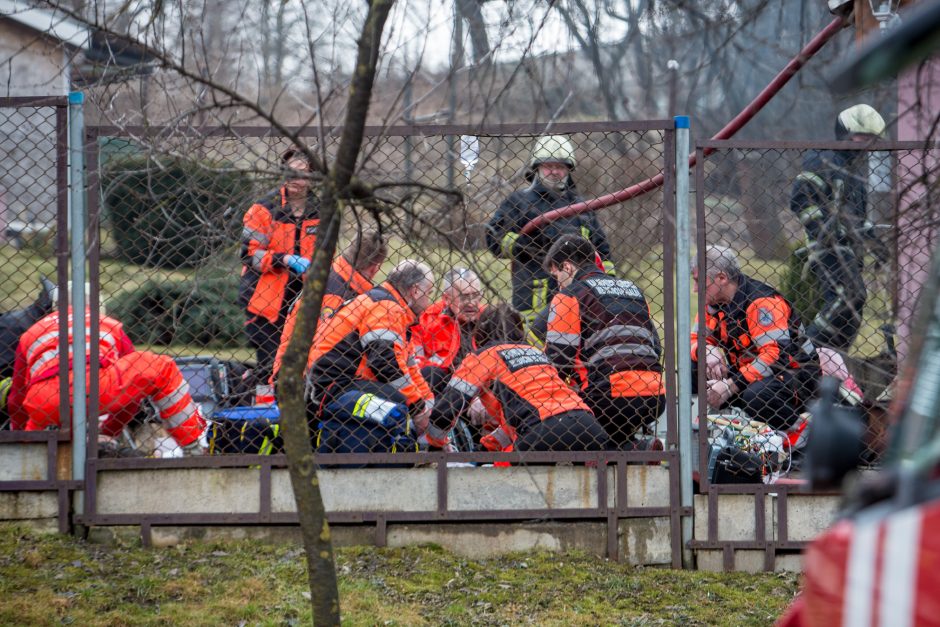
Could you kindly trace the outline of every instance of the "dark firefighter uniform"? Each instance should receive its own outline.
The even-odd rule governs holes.
[[[844,351],[852,345],[860,327],[867,294],[862,274],[865,250],[865,240],[872,239],[866,220],[867,191],[863,168],[868,153],[859,151],[811,151],[805,156],[802,171],[795,180],[789,205],[804,227],[807,238],[806,252],[822,293],[824,305],[809,326],[806,334],[818,345]]]
[[[285,319],[291,305],[302,290],[303,277],[288,270],[286,256],[295,255],[311,260],[315,248],[319,223],[319,202],[315,195],[308,194],[307,208],[301,217],[294,217],[288,204],[286,187],[282,187],[278,192],[252,205],[244,215],[241,254],[243,266],[239,290],[239,304],[245,307],[247,316],[246,332],[250,345],[256,349],[259,381],[266,381],[270,375]]]
[[[348,260],[341,256],[333,262],[327,281],[321,305],[321,319],[326,319],[342,306],[344,302],[364,293],[374,287],[372,282],[352,267]],[[295,304],[291,308],[285,320],[280,342],[273,365],[272,384],[276,378],[285,352],[295,327],[300,299],[295,299]]]
[[[514,444],[517,451],[534,450],[602,450],[607,448],[608,436],[579,396],[562,380],[544,352],[527,344],[500,343],[472,352],[461,362],[432,413],[429,431],[441,435],[451,428],[462,410],[478,395],[488,394],[499,403],[501,418],[519,435]]]
[[[814,394],[821,375],[818,356],[812,342],[806,336],[798,316],[786,299],[770,286],[742,275],[735,294],[730,303],[715,307],[709,306],[706,311],[707,344],[722,348],[729,360],[729,375],[738,391],[727,403],[742,408],[751,416],[779,430],[784,430],[795,423],[805,404]],[[698,323],[697,318],[691,336],[693,367],[693,386],[697,385]]]
[[[397,403],[407,404],[413,414],[433,402],[433,396],[411,353],[408,331],[415,319],[414,314],[394,287],[385,283],[355,298],[341,307],[318,327],[308,358],[308,378],[312,386],[312,395],[318,418],[324,418],[320,452],[337,452],[389,450],[382,429],[364,421],[358,423],[333,416],[324,416],[322,409],[339,400],[346,392],[355,390]]]
[[[553,298],[550,308],[546,339],[546,352],[564,378],[585,389],[585,399],[610,436],[613,444],[621,448],[639,427],[656,419],[662,411],[665,403],[661,361],[662,351],[658,333],[651,319],[648,305],[641,291],[630,281],[609,276],[592,267],[581,270],[572,283]]]
[[[541,267],[545,254],[553,242],[563,233],[577,233],[590,240],[604,260],[609,259],[610,249],[606,236],[601,227],[594,212],[559,219],[541,227],[531,234],[519,235],[522,228],[532,220],[550,211],[582,200],[569,178],[569,184],[561,193],[546,187],[536,179],[528,188],[512,193],[500,206],[488,225],[486,235],[487,245],[492,254],[511,259],[512,287],[512,305],[531,322],[540,311],[547,307],[552,295],[558,290],[554,279]],[[609,261],[604,264],[613,270],[613,264]]]

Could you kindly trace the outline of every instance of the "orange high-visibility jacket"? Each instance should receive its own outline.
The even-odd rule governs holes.
[[[299,255],[311,260],[315,248],[319,223],[319,202],[313,194],[308,195],[307,208],[303,217],[295,218],[291,214],[285,187],[281,187],[276,196],[264,199],[252,205],[244,215],[242,237],[242,258],[243,266],[239,291],[239,301],[250,313],[261,316],[273,323],[277,322],[290,276],[283,257],[290,254]]]
[[[744,390],[749,384],[773,376],[780,371],[805,367],[819,369],[819,360],[815,348],[807,336],[798,315],[784,297],[771,287],[743,275],[731,303],[706,308],[707,344],[721,347],[730,360],[730,375],[738,390]],[[697,316],[691,335],[691,355],[694,362],[698,357],[698,334],[699,322]]]
[[[412,328],[412,336],[419,367],[430,365],[450,370],[454,367],[454,363],[460,353],[462,338],[460,324],[456,318],[441,300],[432,304],[421,314],[419,323]],[[470,333],[469,329],[465,329],[464,333]]]
[[[53,312],[40,319],[21,336],[16,351],[13,376],[8,404],[14,429],[23,429],[28,418],[23,407],[23,401],[30,385],[59,376],[60,348],[59,312]],[[99,334],[98,339],[100,368],[104,369],[116,363],[119,358],[134,352],[134,347],[119,321],[102,315],[99,319]],[[91,313],[86,309],[83,323],[85,340],[86,368],[90,358],[91,341],[90,336]],[[69,307],[68,316],[68,344],[69,376],[71,382],[74,313]]]
[[[364,293],[373,287],[372,282],[359,273],[344,257],[340,256],[333,262],[322,300],[320,320],[328,318],[348,300]],[[286,318],[278,350],[274,361],[271,381],[273,385],[279,370],[283,356],[294,330],[300,299],[291,308]]]
[[[357,297],[319,324],[308,358],[309,377],[319,398],[332,388],[341,392],[357,379],[373,380],[391,385],[403,395],[409,404],[433,399],[433,394],[420,372],[412,353],[408,332],[415,319],[414,313],[391,284],[385,283]]]
[[[662,352],[658,332],[652,321],[648,305],[641,291],[630,281],[613,277],[591,266],[582,270],[571,284],[554,296],[551,303],[546,338],[546,352],[562,374],[576,380],[578,369],[583,367],[589,386],[609,387],[612,397],[656,396],[664,393],[660,360]]]
[[[500,402],[503,419],[521,435],[546,418],[574,410],[590,411],[578,394],[565,384],[544,352],[530,345],[505,343],[488,346],[467,355],[458,367],[441,398],[434,407],[431,420],[434,425],[446,431],[450,429],[463,407],[478,394],[488,392]]]

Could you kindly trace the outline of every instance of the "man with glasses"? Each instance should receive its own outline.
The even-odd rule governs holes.
[[[412,328],[412,341],[419,366],[424,376],[436,393],[442,391],[456,364],[473,349],[472,340],[473,329],[481,311],[482,285],[476,273],[465,267],[455,267],[443,276],[441,299],[431,305],[421,314],[419,323]]]

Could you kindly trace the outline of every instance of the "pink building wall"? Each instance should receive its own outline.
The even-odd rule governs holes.
[[[938,217],[940,213],[937,180],[939,151],[918,150],[907,154],[900,161],[897,188],[898,196],[898,344],[899,358],[902,362],[909,348],[913,313],[918,296],[926,278],[931,256],[938,243]],[[933,59],[919,67],[911,68],[898,79],[898,114],[897,127],[898,139],[904,141],[923,141],[940,139],[934,126],[940,113],[940,60]]]

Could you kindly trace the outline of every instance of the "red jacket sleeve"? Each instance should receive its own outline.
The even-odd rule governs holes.
[[[7,400],[7,406],[11,419],[12,430],[24,430],[28,417],[23,404],[29,383],[25,349],[20,342],[16,348],[11,388]]]

